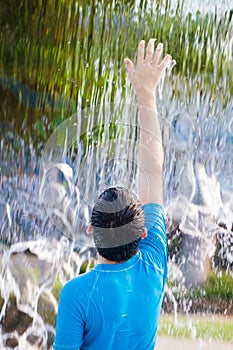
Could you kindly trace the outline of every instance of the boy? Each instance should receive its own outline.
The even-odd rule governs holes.
[[[158,45],[154,52],[154,39],[150,39],[145,51],[145,41],[139,42],[136,66],[129,58],[125,59],[129,79],[135,90],[139,110],[140,136],[139,163],[139,199],[126,189],[119,187],[109,188],[101,194],[93,209],[90,223],[88,230],[93,236],[98,253],[98,263],[91,271],[68,282],[61,291],[54,344],[54,350],[90,349],[97,350],[151,350],[155,348],[157,330],[167,274],[167,256],[166,233],[163,205],[162,171],[163,163],[163,153],[161,135],[156,106],[155,91],[164,72],[172,57],[168,55],[159,63],[162,52],[162,44]]]

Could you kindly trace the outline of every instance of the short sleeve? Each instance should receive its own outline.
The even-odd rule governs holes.
[[[166,224],[164,214],[164,210],[162,206],[158,204],[153,203],[149,203],[145,205],[144,204],[143,208],[146,218],[147,237],[140,242],[140,250],[143,256],[147,261],[149,263],[153,265],[158,269],[165,275],[167,275],[167,247],[166,228]]]
[[[73,281],[69,281],[63,288],[60,294],[58,313],[56,321],[56,333],[54,342],[53,347],[54,350],[76,350],[80,349],[83,343],[83,335],[85,322],[84,321],[84,312],[82,302],[79,298],[77,291],[74,285]]]

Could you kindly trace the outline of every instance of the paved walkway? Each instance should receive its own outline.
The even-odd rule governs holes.
[[[158,336],[156,350],[233,350],[233,342],[226,342],[216,341],[218,340],[208,342],[199,340],[192,340],[184,338],[182,338],[184,339],[167,336]]]

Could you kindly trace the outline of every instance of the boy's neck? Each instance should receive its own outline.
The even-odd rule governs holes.
[[[98,253],[97,263],[102,264],[115,264],[119,263],[115,261],[111,261],[107,259],[106,259],[100,255]]]

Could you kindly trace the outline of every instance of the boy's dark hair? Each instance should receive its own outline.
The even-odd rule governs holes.
[[[92,211],[91,222],[93,229],[93,236],[96,247],[100,255],[108,260],[118,262],[122,262],[127,260],[131,257],[136,254],[141,237],[145,227],[145,216],[141,204],[136,195],[121,187],[114,187],[106,190],[100,195]]]

